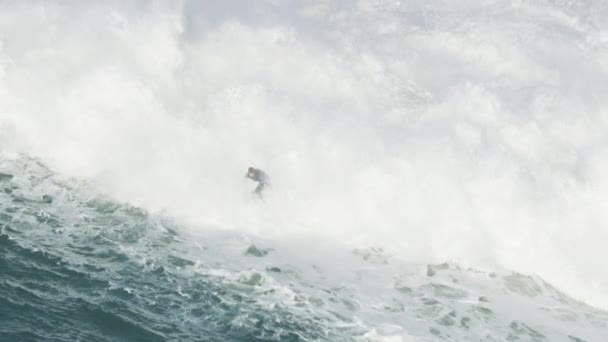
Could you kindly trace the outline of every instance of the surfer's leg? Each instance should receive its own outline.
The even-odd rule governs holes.
[[[261,198],[262,198],[262,192],[264,188],[265,184],[264,183],[260,183],[256,188],[254,192],[256,194]]]

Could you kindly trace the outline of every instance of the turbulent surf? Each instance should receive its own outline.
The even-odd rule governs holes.
[[[461,1],[393,0],[210,2],[185,0],[146,2],[103,1],[0,1],[0,341],[604,341],[608,333],[608,273],[603,271],[608,241],[608,181],[608,118],[608,6],[605,1]],[[263,199],[252,197],[256,184],[242,177],[252,165],[272,176],[272,186],[264,189]]]

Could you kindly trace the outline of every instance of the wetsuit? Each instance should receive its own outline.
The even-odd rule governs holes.
[[[259,169],[254,169],[249,170],[246,176],[246,177],[255,181],[259,183],[255,190],[254,189],[254,193],[261,197],[262,197],[262,192],[266,186],[270,184],[269,179],[269,178],[266,173]]]

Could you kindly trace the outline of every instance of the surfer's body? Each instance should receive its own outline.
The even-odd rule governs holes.
[[[257,195],[261,198],[262,196],[262,192],[266,186],[270,185],[270,180],[267,174],[263,171],[262,170],[251,167],[249,167],[246,177],[254,181],[258,182],[258,186],[256,188],[253,193]]]

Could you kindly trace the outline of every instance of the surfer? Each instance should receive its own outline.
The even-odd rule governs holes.
[[[248,178],[259,183],[255,190],[252,192],[262,198],[262,192],[266,186],[270,185],[269,183],[269,179],[268,175],[264,172],[262,170],[251,167],[249,167],[246,176],[246,178]]]

